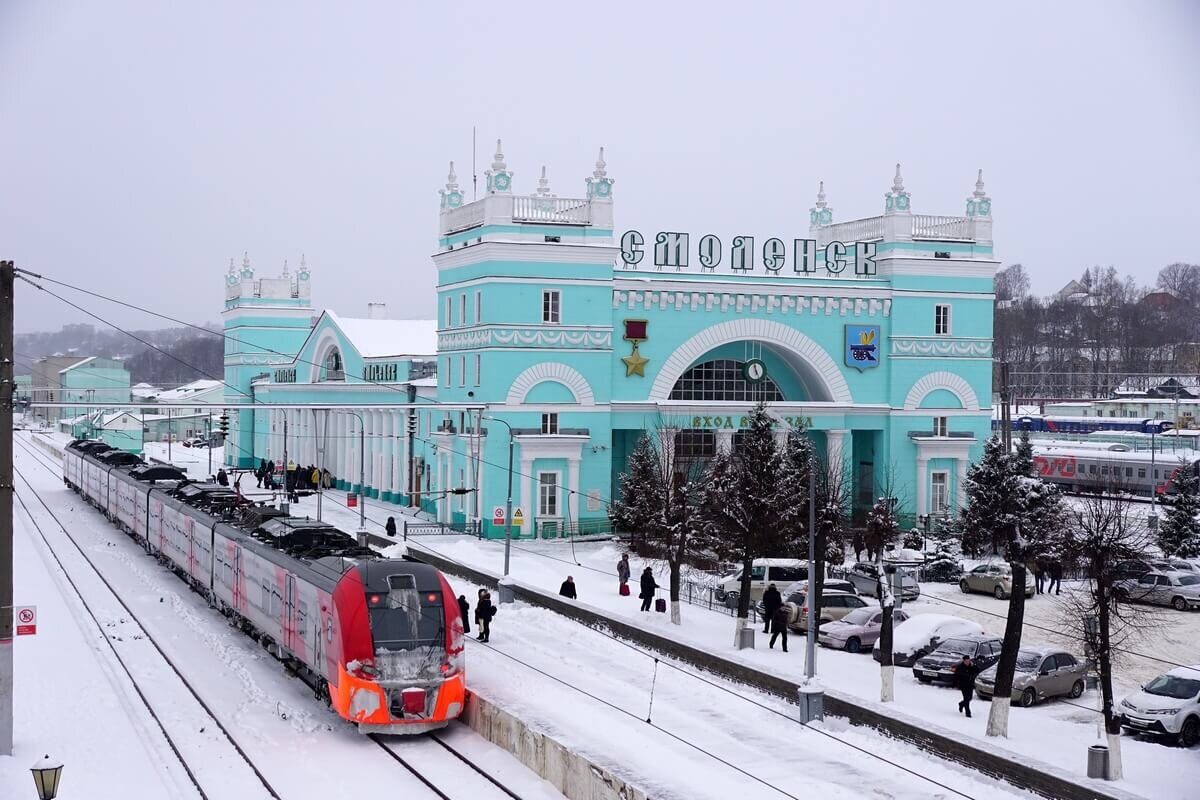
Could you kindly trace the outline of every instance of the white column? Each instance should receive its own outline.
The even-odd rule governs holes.
[[[349,461],[350,443],[348,427],[349,415],[344,412],[337,412],[336,417],[335,431],[337,438],[337,477],[342,480],[349,480]]]
[[[403,412],[396,411],[392,412],[393,446],[392,456],[393,460],[393,494],[396,495],[408,492],[404,481],[405,465],[406,436],[405,417]]]
[[[918,455],[917,464],[917,482],[916,513],[919,515],[924,515],[928,513],[927,497],[929,477],[928,474],[928,458]]]
[[[832,429],[826,431],[827,449],[827,457],[831,466],[838,465],[843,474],[847,474],[850,460],[845,451],[845,445],[849,431],[844,429]]]
[[[378,488],[378,480],[375,456],[377,452],[379,442],[378,435],[378,425],[377,412],[369,411],[364,414],[367,423],[366,460],[366,485],[373,488]]]
[[[519,489],[520,507],[524,513],[525,525],[524,531],[529,532],[532,528],[535,513],[531,499],[532,491],[532,484],[537,480],[533,473],[533,459],[527,459],[522,456],[519,462],[519,473],[513,477],[518,483]]]
[[[968,466],[966,456],[956,458],[956,471],[955,502],[951,504],[951,507],[960,509],[966,505],[966,495],[965,486]]]
[[[715,431],[715,444],[717,453],[723,453],[727,455],[732,453],[734,433],[734,430],[722,430]]]
[[[567,486],[568,492],[564,502],[567,512],[566,522],[578,524],[579,520],[579,490],[581,458],[568,458],[568,471]]]
[[[394,412],[384,410],[382,427],[383,439],[383,468],[384,472],[381,489],[381,494],[386,491],[390,496],[394,489]]]

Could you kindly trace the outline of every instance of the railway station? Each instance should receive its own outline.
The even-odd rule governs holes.
[[[229,465],[246,469],[266,459],[328,469],[337,486],[389,503],[420,506],[444,523],[479,524],[488,537],[503,533],[509,437],[513,437],[513,523],[524,537],[606,530],[608,501],[637,439],[647,430],[669,431],[682,458],[703,460],[736,446],[748,411],[759,399],[767,401],[783,437],[789,426],[805,425],[819,453],[842,469],[857,513],[887,491],[904,517],[949,511],[962,502],[962,481],[991,429],[993,254],[991,203],[980,171],[960,217],[917,213],[898,164],[878,216],[837,222],[823,183],[807,211],[807,229],[790,235],[699,231],[646,232],[616,227],[614,183],[602,150],[578,197],[553,194],[544,168],[531,194],[517,194],[515,177],[498,142],[481,198],[467,202],[452,165],[442,190],[433,269],[438,270],[436,321],[388,320],[384,307],[373,303],[364,319],[313,310],[308,264],[274,277],[258,276],[248,259],[229,267],[224,314],[226,353],[227,402],[237,407],[226,452]],[[319,411],[308,406],[352,402],[359,411]],[[364,479],[359,481],[359,431],[365,431]],[[253,403],[299,406],[255,410]]]

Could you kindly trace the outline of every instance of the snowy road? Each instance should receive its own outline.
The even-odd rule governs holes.
[[[18,438],[14,466],[56,515],[153,636],[283,799],[373,796],[383,791],[413,798],[509,798],[436,744],[387,738],[386,744],[400,753],[438,789],[431,789],[317,700],[303,683],[285,675],[281,665],[230,625],[201,598],[62,484],[57,463]],[[147,798],[200,797],[143,707],[86,613],[62,591],[62,573],[50,558],[48,550],[18,506],[17,524],[23,532],[18,560],[18,599],[31,597],[48,611],[33,642],[18,642],[17,759],[0,759],[0,797],[22,797],[29,779],[26,766],[48,749],[68,763],[63,781],[77,796]],[[78,554],[62,562],[123,658],[210,799],[268,796],[260,782],[256,790],[210,723],[199,718],[196,701],[179,688],[135,623],[115,605],[107,590]],[[525,800],[561,799],[561,795],[507,754],[461,726],[443,735],[470,759],[486,765],[495,777]],[[19,477],[18,490],[57,552],[69,555],[70,544]],[[55,657],[58,650],[73,656],[69,665]],[[36,690],[37,704],[20,702]],[[72,698],[89,697],[86,709]]]

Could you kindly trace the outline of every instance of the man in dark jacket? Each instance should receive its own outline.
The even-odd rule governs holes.
[[[491,601],[491,593],[484,589],[479,589],[479,596],[476,608],[476,621],[480,628],[479,641],[486,642],[490,641],[490,622],[495,613],[495,609]]]
[[[1063,572],[1063,567],[1061,561],[1057,558],[1050,561],[1048,566],[1049,582],[1047,590],[1047,594],[1053,591],[1056,595],[1061,594],[1061,580]]]
[[[470,633],[469,613],[470,609],[470,605],[465,596],[466,595],[460,595],[457,600],[462,620],[463,630],[464,635]]]
[[[225,470],[222,468],[217,471],[216,477],[216,481],[219,485],[224,486],[228,486],[228,475]]]
[[[980,671],[970,656],[964,655],[961,662],[955,667],[954,680],[955,686],[962,692],[962,699],[958,706],[959,713],[965,712],[967,718],[971,717],[970,701],[974,691],[975,678]]]
[[[788,652],[787,642],[788,628],[788,609],[782,604],[776,608],[769,618],[771,637],[769,641],[769,648],[773,648],[775,641],[778,636],[782,635],[782,649],[784,653]]]
[[[764,593],[762,598],[762,602],[764,607],[763,619],[764,623],[764,634],[769,633],[771,624],[776,610],[780,608],[783,604],[782,596],[773,582]],[[785,651],[786,649],[786,637],[785,639]]]
[[[565,581],[561,584],[559,592],[560,595],[571,599],[577,599],[577,592],[572,576],[568,576]]]
[[[641,611],[649,611],[658,586],[655,580],[650,567],[646,567],[643,572],[640,578],[640,592],[639,596],[642,600]]]
[[[385,526],[385,531],[388,536],[392,538],[396,537],[397,527],[393,516],[389,516]]]

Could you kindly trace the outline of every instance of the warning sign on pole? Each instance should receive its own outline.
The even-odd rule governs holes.
[[[501,506],[495,506],[493,510],[492,520],[492,524],[496,526],[501,526],[505,524],[505,507]]]
[[[347,505],[349,508],[353,508],[357,507],[358,503],[357,493],[347,493]]]
[[[36,606],[23,606],[15,608],[16,616],[16,635],[35,635],[37,630],[36,619],[37,619]]]
[[[522,527],[524,520],[524,515],[521,507],[514,508],[512,519],[512,523],[514,527]]]

